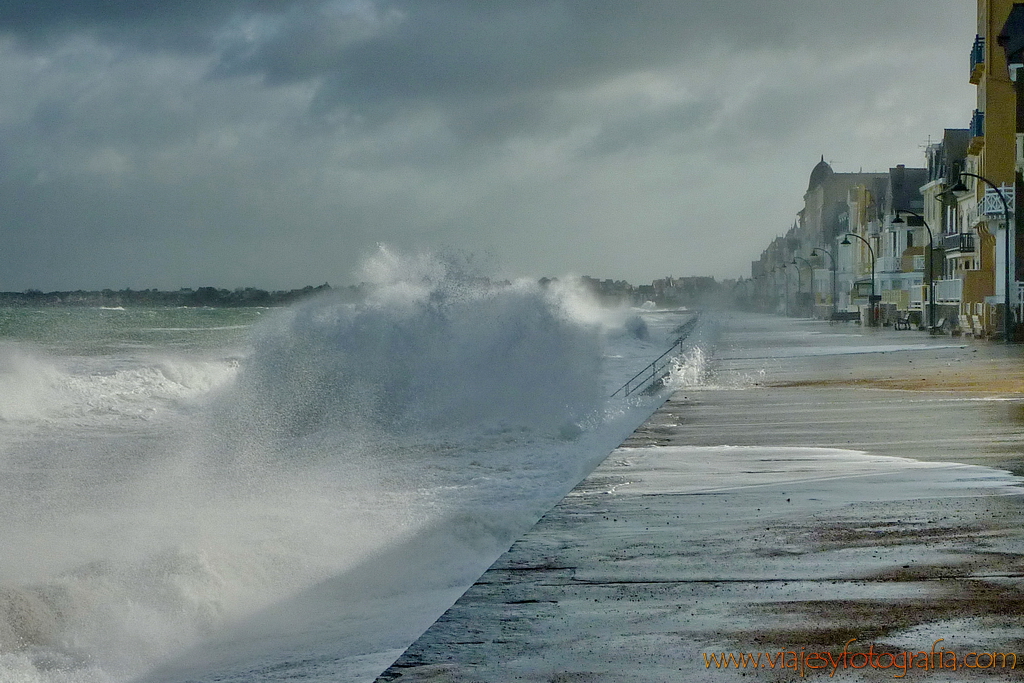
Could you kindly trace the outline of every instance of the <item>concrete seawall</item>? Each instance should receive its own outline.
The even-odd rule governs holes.
[[[986,343],[768,318],[726,319],[709,378],[700,386],[678,388],[666,404],[528,532],[377,680],[386,681],[700,681],[748,673],[770,680],[834,673],[850,680],[889,680],[914,660],[936,681],[974,678],[967,655],[979,652],[1021,654],[1019,668],[991,671],[999,680],[1020,680],[1024,666],[1024,498],[1018,475],[1024,474],[1024,392],[1021,350]],[[768,653],[756,671],[723,671],[709,654]],[[845,650],[864,653],[865,668],[816,671],[826,652],[838,657]],[[917,655],[937,648],[940,658]]]

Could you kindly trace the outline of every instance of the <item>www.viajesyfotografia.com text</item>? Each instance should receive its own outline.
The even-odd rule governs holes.
[[[851,651],[851,646],[858,640],[854,638],[848,641],[841,652],[799,650],[768,652],[735,652],[703,653],[705,667],[711,669],[762,669],[791,670],[802,677],[820,672],[833,677],[838,671],[871,669],[892,671],[895,678],[903,678],[910,670],[935,671],[955,671],[965,669],[1016,669],[1017,655],[1011,652],[972,652],[962,653],[946,649],[940,645],[945,639],[936,639],[930,650],[893,652],[888,650],[876,652],[872,643],[866,651]]]

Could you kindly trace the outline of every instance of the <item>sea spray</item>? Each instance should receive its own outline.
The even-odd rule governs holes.
[[[52,364],[32,353],[22,345],[7,342],[0,345],[0,422],[21,422],[40,418],[54,402],[60,373]]]
[[[615,362],[629,369],[665,342],[638,340],[628,312],[599,309],[570,285],[542,287],[529,281],[494,285],[445,258],[405,257],[383,249],[364,269],[371,293],[357,306],[327,295],[272,314],[254,329],[247,348],[190,359],[166,351],[67,358],[45,385],[57,393],[35,438],[6,453],[8,489],[0,498],[4,566],[0,568],[0,676],[33,683],[114,681],[251,680],[269,667],[298,679],[365,680],[383,668],[527,527],[650,413],[639,401],[609,405],[603,398],[621,377],[601,377],[602,342],[616,345]],[[31,362],[19,376],[35,378]]]
[[[407,433],[521,429],[532,433],[551,433],[592,419],[601,410],[600,340],[596,329],[573,320],[556,294],[527,281],[496,286],[472,280],[438,263],[413,263],[409,276],[379,283],[365,304],[353,305],[325,296],[296,307],[259,331],[252,354],[239,376],[235,403],[248,431],[296,436],[323,429],[368,430]],[[384,278],[384,263],[371,268],[378,278]]]
[[[670,373],[665,385],[674,390],[685,388],[699,387],[705,384],[710,374],[709,364],[710,360],[708,351],[700,345],[690,347],[681,354],[673,359],[670,366]]]

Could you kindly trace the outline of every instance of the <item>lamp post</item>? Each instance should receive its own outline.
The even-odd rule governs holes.
[[[900,213],[906,213],[919,218],[927,231],[929,236],[928,251],[928,271],[927,276],[929,284],[929,318],[928,325],[930,332],[934,332],[935,320],[934,274],[933,245],[933,234],[924,217],[914,211],[897,209],[896,214],[896,218],[891,222],[894,224],[901,224],[906,222],[900,217]]]
[[[772,278],[772,287],[771,308],[767,311],[773,314],[777,313],[778,305],[778,297],[779,289],[776,275],[778,271],[777,266],[773,266],[769,272]]]
[[[820,247],[812,250],[810,255],[816,256],[819,251],[828,255],[832,265],[832,317],[834,320],[837,309],[836,292],[836,270],[837,268],[835,259],[830,251]]]
[[[958,182],[949,190],[955,194],[962,194],[970,191],[963,182],[962,176],[972,177],[984,182],[996,192],[1003,206],[1005,227],[1004,242],[1005,259],[1003,334],[1005,343],[1012,343],[1010,330],[1012,323],[1010,287],[1011,278],[1010,273],[1011,266],[1010,259],[1010,231],[1011,221],[1010,212],[1007,200],[1002,190],[990,180],[980,175],[960,170]]]
[[[802,274],[799,267],[798,260],[803,261],[811,271],[811,278],[810,282],[811,286],[811,297],[813,302],[813,297],[814,291],[813,287],[814,283],[813,278],[813,266],[804,258],[795,255],[791,265],[797,266],[798,280],[797,296],[798,312],[800,309],[799,302],[802,286]]]
[[[788,285],[789,279],[788,271],[786,269],[786,264],[782,263],[780,266],[783,272],[784,280],[784,292],[785,296],[784,303],[784,315],[789,318],[789,289]]]
[[[758,306],[761,312],[765,312],[767,308],[767,303],[765,293],[768,289],[767,282],[768,271],[758,273],[758,276],[755,281],[759,285],[755,290],[753,298],[756,306]]]
[[[875,267],[876,259],[874,251],[869,242],[858,234],[848,232],[844,235],[844,240],[839,244],[844,245],[848,245],[852,244],[847,237],[852,236],[857,238],[867,246],[871,259],[871,294],[869,299],[871,315],[869,323],[870,326],[875,326],[876,310],[877,301],[875,285]]]
[[[1013,148],[1018,150],[1015,155],[1014,183],[1015,193],[1015,214],[1017,218],[1014,225],[1015,232],[1018,225],[1024,224],[1024,209],[1021,205],[1021,196],[1024,191],[1024,179],[1021,172],[1020,145],[1018,141],[1024,130],[1024,56],[1024,3],[1014,3],[1006,21],[997,37],[997,43],[1003,48],[1010,79],[1014,83],[1015,101],[1015,131]],[[1012,343],[1012,336],[1009,330],[1013,320],[1010,311],[1010,267],[1010,225],[1007,217],[1006,232],[1006,261],[1004,309],[1004,339],[1007,344]]]
[[[777,279],[774,274],[778,273],[783,274],[784,280],[784,314],[788,317],[788,278],[785,273],[786,265],[783,263],[772,268],[771,272],[773,276],[773,283],[775,291],[777,297],[779,290]]]

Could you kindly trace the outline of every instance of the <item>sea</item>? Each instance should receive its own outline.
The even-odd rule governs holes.
[[[494,560],[658,407],[665,395],[609,396],[673,343],[691,311],[599,306],[569,281],[542,286],[532,281],[494,284],[435,257],[402,257],[384,253],[364,266],[371,293],[357,305],[330,293],[284,308],[98,308],[60,307],[0,309],[0,683],[165,683],[191,681],[372,681],[476,580]],[[707,365],[707,325],[700,324],[675,362],[670,383],[700,382]]]

